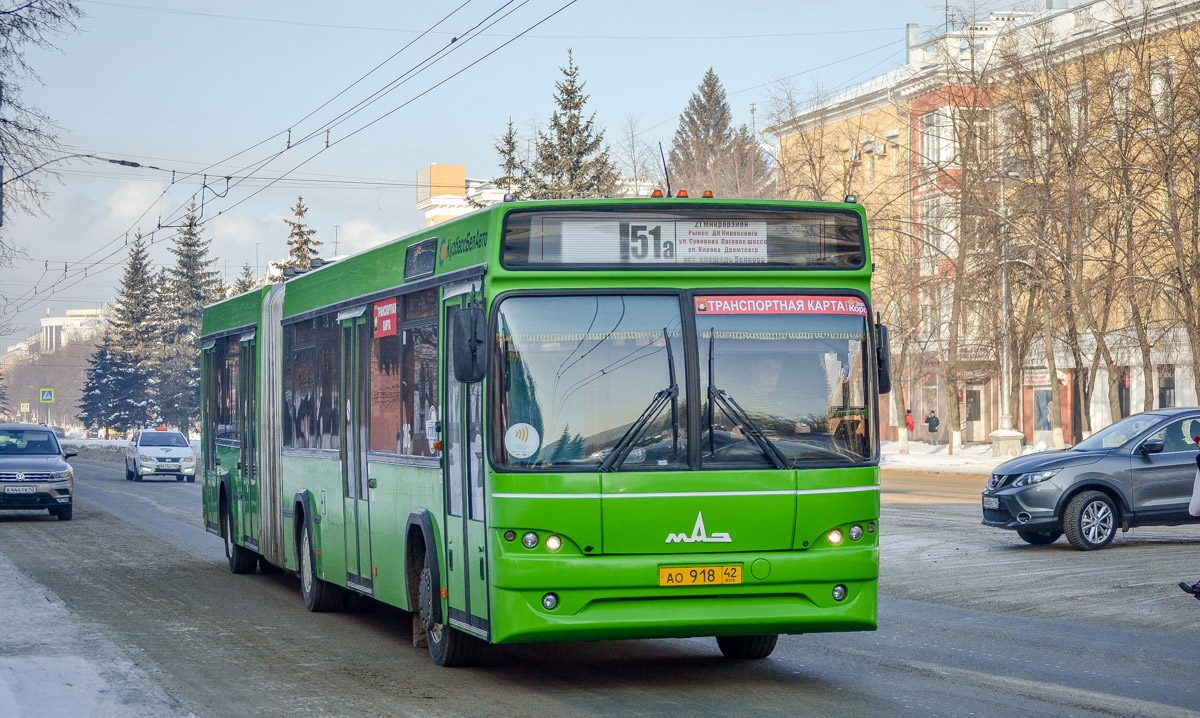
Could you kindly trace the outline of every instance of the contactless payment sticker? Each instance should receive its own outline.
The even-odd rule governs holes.
[[[536,429],[528,423],[518,423],[511,426],[507,431],[504,438],[505,448],[512,458],[523,459],[528,458],[535,454],[540,447],[540,437]]]

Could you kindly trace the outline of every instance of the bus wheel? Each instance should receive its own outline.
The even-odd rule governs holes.
[[[232,534],[232,511],[228,504],[225,504],[225,510],[222,515],[222,532],[225,542],[225,552],[231,572],[235,574],[253,573],[257,565],[255,555],[249,550],[237,544],[234,540]]]
[[[434,587],[432,580],[431,557],[427,551],[419,583],[419,614],[421,623],[425,630],[428,648],[431,656],[437,665],[447,667],[471,666],[478,660],[482,645],[478,640],[442,623],[434,623],[433,616]]]
[[[771,655],[777,643],[778,633],[768,635],[738,636],[720,636],[716,638],[718,646],[725,657],[731,659],[763,659]]]
[[[307,610],[314,612],[325,612],[334,610],[341,605],[341,588],[316,577],[315,572],[315,553],[309,527],[306,522],[302,528],[299,552],[300,576],[303,599]]]

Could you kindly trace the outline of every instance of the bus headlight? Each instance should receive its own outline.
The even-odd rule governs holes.
[[[861,539],[863,535],[863,530],[861,526],[856,524],[851,527],[849,531],[849,538],[853,541],[857,541]]]
[[[545,545],[549,551],[554,552],[558,551],[562,546],[562,538],[556,535],[552,535],[546,538]]]
[[[536,533],[532,532],[527,532],[522,537],[522,545],[528,549],[535,548],[538,544],[538,537]]]
[[[832,596],[835,601],[840,602],[846,598],[847,590],[844,585],[839,584],[834,587],[832,591]]]
[[[554,593],[546,593],[542,599],[542,605],[547,610],[554,610],[557,606],[559,601],[558,596]]]
[[[843,540],[843,534],[841,530],[836,528],[829,531],[827,538],[830,544],[835,546],[841,544]]]

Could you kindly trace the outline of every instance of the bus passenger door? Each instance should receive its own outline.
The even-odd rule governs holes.
[[[363,311],[359,310],[355,316],[343,319],[341,327],[341,439],[340,449],[343,476],[347,586],[368,595],[373,594],[373,578],[370,536],[370,492],[366,454],[367,448],[366,423],[369,346],[369,335]]]
[[[462,383],[455,379],[452,364],[453,320],[456,312],[467,305],[467,295],[448,296],[454,290],[447,290],[442,354],[445,382],[443,417],[446,498],[445,528],[448,576],[449,623],[456,628],[486,639],[489,634],[488,560],[486,544],[486,501],[484,487],[482,416],[483,403],[482,382]],[[471,285],[464,285],[462,291],[470,291]]]
[[[257,464],[257,399],[256,384],[257,370],[256,341],[252,333],[241,338],[240,369],[237,379],[239,386],[238,418],[240,441],[239,465],[241,477],[240,500],[236,503],[244,544],[257,551],[259,547],[261,520],[259,512],[259,472]]]

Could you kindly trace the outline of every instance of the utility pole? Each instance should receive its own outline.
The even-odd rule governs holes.
[[[335,234],[333,252],[333,257],[336,258],[338,254],[338,231],[339,225],[335,225]]]

